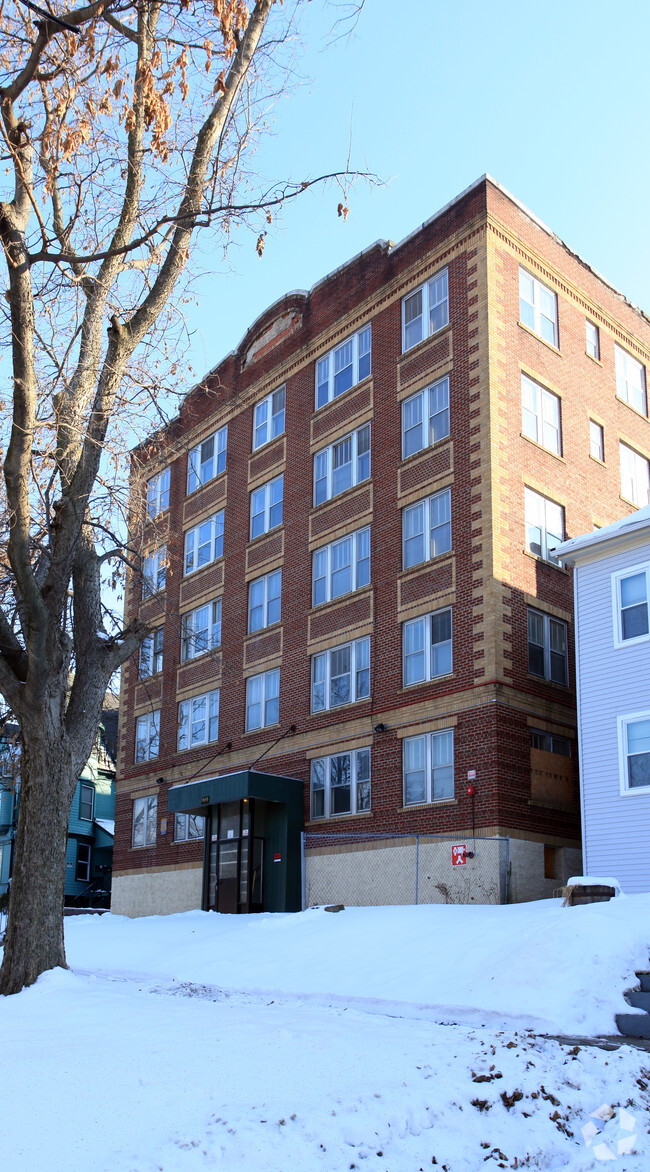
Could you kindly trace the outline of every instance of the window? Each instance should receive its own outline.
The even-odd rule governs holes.
[[[519,305],[520,321],[545,340],[558,348],[557,299],[554,292],[520,267],[519,272]]]
[[[174,841],[181,842],[202,839],[204,836],[205,824],[205,819],[201,816],[192,815],[188,814],[176,813],[174,825]]]
[[[146,555],[143,561],[142,599],[149,597],[165,588],[167,551],[164,545]]]
[[[604,431],[603,426],[590,419],[589,424],[590,448],[590,453],[591,457],[601,462],[604,462]]]
[[[646,639],[650,631],[649,618],[650,586],[650,564],[632,567],[624,572],[612,577],[615,623],[615,647]]]
[[[147,488],[147,514],[149,519],[153,519],[169,507],[170,479],[170,469],[168,467],[148,481]]]
[[[163,661],[163,643],[164,631],[163,627],[158,627],[155,631],[146,636],[140,647],[139,662],[139,678],[142,679],[157,674],[162,671]]]
[[[368,527],[314,552],[313,557],[313,605],[316,606],[361,588],[370,582],[370,531]]]
[[[616,393],[618,397],[643,414],[647,414],[645,367],[619,346],[615,344]]]
[[[281,616],[281,587],[282,571],[279,569],[267,575],[251,582],[249,588],[249,600],[248,629],[250,633],[280,622]]]
[[[522,373],[521,378],[522,402],[522,433],[553,453],[561,455],[560,401],[558,396],[542,387]]]
[[[638,507],[643,507],[650,502],[650,464],[647,459],[620,441],[619,446],[620,459],[621,495]]]
[[[527,615],[528,629],[528,669],[531,674],[564,685],[568,685],[567,630],[566,623],[530,608]]]
[[[224,524],[224,510],[221,510],[185,533],[184,574],[187,575],[223,556]]]
[[[405,458],[450,435],[449,395],[449,378],[445,377],[438,382],[410,397],[402,403],[402,458]]]
[[[371,326],[369,325],[342,344],[334,349],[316,363],[316,409],[331,401],[370,375],[371,369]]]
[[[600,360],[599,327],[586,318],[585,322],[586,340],[586,353],[596,360]]]
[[[187,491],[188,495],[224,471],[226,463],[227,425],[195,447],[189,454],[188,463]]]
[[[433,334],[449,323],[448,269],[444,269],[425,285],[402,300],[403,352],[406,352],[425,338]]]
[[[526,549],[536,555],[548,560],[552,550],[564,540],[564,508],[529,488],[525,488],[525,513]]]
[[[449,674],[452,670],[452,616],[451,607],[403,624],[403,682],[405,686],[430,680]]]
[[[250,731],[279,723],[279,682],[280,672],[278,668],[259,675],[248,677],[246,691],[246,730]]]
[[[133,830],[132,843],[133,847],[140,847],[155,845],[157,829],[157,794],[135,799],[133,803]]]
[[[84,882],[88,882],[90,878],[91,852],[91,848],[89,844],[77,843],[77,856],[75,877],[77,881]]]
[[[181,662],[185,662],[201,655],[207,651],[221,644],[221,620],[222,602],[221,597],[199,607],[194,610],[183,615],[181,631]]]
[[[153,759],[158,756],[159,748],[160,710],[155,710],[137,718],[136,723],[136,735],[135,758],[136,763]]]
[[[200,745],[217,741],[219,729],[219,709],[220,693],[217,689],[210,692],[179,703],[178,714],[178,726],[177,747],[179,751]]]
[[[80,789],[80,795],[79,818],[85,820],[93,820],[94,800],[95,790],[93,785],[86,784],[82,783]]]
[[[451,489],[446,489],[431,497],[406,508],[402,512],[403,570],[422,562],[431,559],[451,550]]]
[[[530,738],[531,748],[560,755],[567,757],[571,757],[571,743],[570,739],[564,736],[558,735],[535,729],[530,729]]]
[[[344,814],[354,814],[370,809],[370,748],[363,748],[353,752],[343,753],[316,759],[311,762],[311,818],[331,817]]]
[[[311,711],[315,712],[336,707],[370,696],[370,638],[366,637],[312,656],[312,676]]]
[[[453,729],[404,739],[403,748],[404,805],[416,804],[454,799]]]
[[[618,717],[620,756],[621,792],[650,788],[650,712],[643,712],[624,717]]]
[[[284,385],[257,404],[254,409],[253,436],[253,447],[254,451],[283,433],[285,428],[285,412],[286,390]]]
[[[314,460],[314,505],[317,505],[362,482],[370,477],[370,423],[316,454]]]
[[[283,516],[283,476],[280,476],[252,492],[250,496],[250,535],[252,539],[282,524]]]

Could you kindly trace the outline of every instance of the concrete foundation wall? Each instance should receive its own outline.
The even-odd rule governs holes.
[[[160,872],[144,872],[138,875],[114,875],[112,884],[111,913],[133,917],[171,914],[200,908],[202,900],[202,865],[196,867]]]

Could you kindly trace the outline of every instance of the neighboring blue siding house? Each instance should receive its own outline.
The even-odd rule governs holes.
[[[553,553],[574,569],[576,669],[577,687],[584,874],[617,877],[624,893],[650,892],[650,504],[635,513],[606,527],[562,543]]]

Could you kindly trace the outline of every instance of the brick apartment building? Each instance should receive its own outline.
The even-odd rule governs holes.
[[[236,911],[297,906],[297,832],[354,835],[465,835],[473,820],[467,778],[473,772],[476,839],[510,836],[510,898],[550,895],[580,864],[571,575],[548,558],[558,541],[621,517],[649,500],[650,434],[646,389],[650,328],[649,320],[491,178],[483,177],[398,245],[380,241],[304,293],[290,293],[257,318],[239,346],[186,395],[179,417],[134,452],[134,538],[141,532],[143,573],[127,583],[126,615],[142,614],[155,628],[138,657],[123,672],[113,886],[113,911],[134,915],[207,907]],[[384,837],[363,851],[379,860],[391,839]],[[324,836],[323,860],[342,850]],[[352,879],[345,902],[361,902]]]

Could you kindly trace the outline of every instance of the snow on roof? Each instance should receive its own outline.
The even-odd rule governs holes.
[[[95,818],[93,822],[114,838],[115,830],[115,820]]]
[[[555,558],[564,560],[572,564],[575,555],[589,550],[597,546],[638,532],[642,532],[644,528],[648,528],[648,536],[650,540],[650,503],[635,512],[604,527],[568,540],[555,547],[553,553]]]

